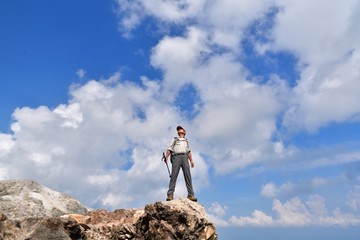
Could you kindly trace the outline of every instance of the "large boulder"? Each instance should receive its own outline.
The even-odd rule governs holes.
[[[157,202],[153,204],[150,204],[145,207],[145,212],[137,224],[138,230],[143,239],[162,240],[180,239],[185,240],[199,240],[197,239],[206,240],[210,239],[212,240],[217,239],[214,225],[209,220],[206,214],[206,212],[203,206],[197,203],[191,201],[186,198],[176,200],[167,202]]]
[[[69,213],[79,213],[84,214],[90,209],[83,205],[78,201],[72,198],[68,194],[58,192],[37,183],[31,180],[8,180],[4,181],[0,181],[0,212],[1,212],[11,219],[15,219],[19,220],[27,218],[57,217]]]
[[[76,221],[72,220],[63,221],[62,219],[56,218],[27,218],[29,219],[15,220],[10,220],[10,219],[0,222],[0,240],[64,240],[81,239],[85,239],[85,235],[82,231],[81,227]]]

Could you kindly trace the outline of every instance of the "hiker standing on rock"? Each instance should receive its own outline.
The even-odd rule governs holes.
[[[190,164],[193,169],[194,163],[192,158],[192,154],[189,145],[188,140],[185,138],[186,132],[184,128],[178,125],[176,129],[179,136],[174,138],[166,153],[165,160],[167,162],[168,157],[171,156],[172,169],[168,192],[167,193],[167,201],[170,201],[174,199],[174,194],[177,178],[181,167],[185,180],[188,193],[188,197],[187,198],[193,201],[197,201],[197,199],[194,195],[190,170]]]

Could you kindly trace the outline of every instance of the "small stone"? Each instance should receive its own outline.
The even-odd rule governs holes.
[[[0,221],[4,221],[8,219],[6,215],[0,212]]]

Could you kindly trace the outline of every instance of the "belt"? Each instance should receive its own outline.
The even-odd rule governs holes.
[[[176,156],[181,155],[185,155],[187,153],[174,153],[171,155]]]

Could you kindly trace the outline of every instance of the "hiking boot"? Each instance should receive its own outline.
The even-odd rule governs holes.
[[[192,201],[197,202],[197,198],[196,197],[192,195],[188,195],[188,197],[187,198]]]
[[[173,195],[167,195],[166,201],[170,201],[174,199]]]

